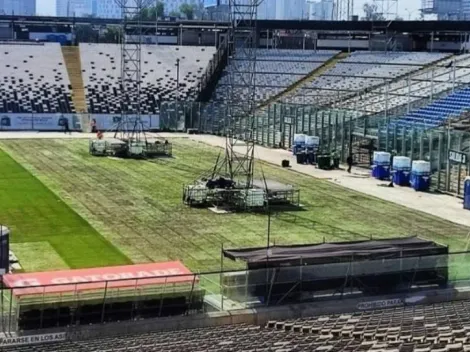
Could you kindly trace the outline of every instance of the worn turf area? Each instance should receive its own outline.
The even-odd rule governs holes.
[[[53,191],[67,204],[85,219],[109,241],[134,262],[162,261],[181,259],[192,271],[220,269],[220,250],[223,243],[224,248],[259,246],[266,245],[267,216],[258,214],[237,214],[217,215],[205,209],[192,209],[182,205],[182,187],[212,166],[219,151],[203,144],[179,139],[174,141],[174,158],[151,161],[124,160],[92,157],[88,153],[88,142],[84,140],[13,140],[0,142],[0,146]],[[313,243],[323,241],[342,241],[412,235],[417,235],[450,245],[452,250],[462,250],[469,229],[446,221],[340,187],[331,183],[259,162],[267,178],[298,185],[301,190],[301,201],[306,210],[272,215],[271,242],[283,244],[294,243]],[[18,186],[13,195],[2,195],[2,201],[14,196],[16,201],[38,210],[23,213],[19,221],[15,204],[2,202],[1,220],[8,224],[14,222],[14,242],[49,241],[53,240],[58,229],[72,235],[60,237],[63,244],[52,244],[66,264],[74,263],[73,267],[117,263],[126,259],[114,251],[79,217],[74,218],[80,225],[57,213],[68,208],[54,197],[54,202],[39,199],[40,205],[32,205],[33,201],[27,193],[18,191],[22,181],[17,180]],[[36,194],[36,187],[47,193],[40,183],[29,177],[28,182],[35,182],[29,188]],[[3,178],[14,178],[14,170],[2,168]],[[49,213],[54,219],[46,222]],[[64,246],[74,251],[63,250]],[[42,229],[36,229],[39,222]],[[17,227],[22,223],[21,232]]]
[[[0,223],[8,226],[12,231],[12,248],[15,248],[15,243],[28,244],[32,248],[36,242],[39,248],[44,248],[44,243],[48,243],[62,259],[63,263],[58,266],[54,255],[49,260],[43,256],[47,253],[39,253],[35,250],[26,251],[19,249],[18,257],[27,269],[58,269],[64,265],[73,268],[113,265],[127,263],[128,259],[117,249],[88,224],[86,220],[80,216],[35,177],[4,152],[0,150]]]

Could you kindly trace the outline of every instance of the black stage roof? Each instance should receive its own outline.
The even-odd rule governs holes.
[[[270,263],[281,262],[290,262],[302,259],[306,261],[310,259],[317,259],[329,261],[335,261],[341,258],[370,259],[416,256],[439,249],[444,249],[445,247],[430,241],[425,240],[417,237],[406,237],[402,238],[386,239],[348,242],[324,243],[305,245],[281,246],[273,246],[269,248],[269,259],[266,247],[226,250],[222,251],[224,256],[232,260],[242,260],[248,263],[265,263],[268,259]]]
[[[333,31],[365,31],[382,30],[386,29],[393,32],[408,33],[470,32],[470,21],[377,21],[373,22],[369,21],[321,21],[277,20],[259,20],[257,26],[259,30],[273,29],[296,30]],[[20,23],[26,25],[59,25],[88,24],[105,26],[108,25],[118,25],[122,21],[118,19],[89,18],[81,17],[64,17],[42,16],[28,16],[0,15],[0,23],[7,23],[11,22]],[[178,20],[172,21],[162,20],[158,24],[164,27],[179,27],[180,25],[187,28],[224,28],[228,27],[228,22],[197,20]],[[146,26],[155,25],[155,21],[142,23]]]

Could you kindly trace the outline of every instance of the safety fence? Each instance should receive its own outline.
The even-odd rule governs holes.
[[[448,156],[450,152],[455,151],[468,155],[470,147],[470,133],[455,129],[452,125],[435,127],[422,124],[401,124],[395,122],[404,115],[398,111],[392,116],[391,111],[382,114],[366,115],[359,111],[351,109],[321,108],[311,105],[280,103],[272,103],[253,112],[253,119],[249,118],[235,120],[230,117],[230,105],[214,102],[205,104],[199,103],[184,102],[163,104],[161,118],[165,125],[172,126],[172,130],[179,129],[176,127],[195,128],[201,132],[224,136],[229,131],[241,139],[253,138],[257,144],[272,148],[291,149],[295,134],[302,133],[319,137],[321,154],[336,152],[344,163],[350,153],[357,164],[369,167],[373,150],[390,151],[396,150],[397,155],[408,156],[413,160],[427,160],[432,163],[433,187],[440,191],[462,195],[464,178],[469,174],[470,165],[468,157],[457,163]],[[458,120],[461,116],[450,116],[449,120]]]
[[[399,297],[445,287],[458,288],[467,287],[470,279],[470,252],[462,252],[390,259],[362,260],[353,258],[328,264],[308,264],[300,258],[292,265],[269,267],[269,259],[265,267],[254,269],[165,276],[158,276],[159,284],[149,284],[150,277],[101,281],[93,281],[90,290],[90,283],[79,280],[44,286],[31,286],[3,287],[0,303],[1,328],[5,332],[49,328],[134,320],[171,316],[185,316],[212,311],[223,311],[310,301],[327,301],[351,298],[363,298],[372,302],[377,295],[394,294]]]

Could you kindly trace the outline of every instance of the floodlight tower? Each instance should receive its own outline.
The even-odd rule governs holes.
[[[131,142],[140,142],[146,140],[144,128],[141,116],[141,85],[142,81],[141,70],[141,50],[143,30],[141,15],[144,9],[154,2],[151,0],[115,0],[121,9],[121,45],[120,49],[121,69],[120,83],[121,87],[121,119],[115,129],[115,137]],[[137,97],[132,102],[129,98],[133,96]]]

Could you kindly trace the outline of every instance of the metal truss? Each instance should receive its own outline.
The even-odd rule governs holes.
[[[246,188],[252,188],[254,171],[255,122],[256,98],[256,72],[257,30],[256,26],[258,5],[264,0],[229,0],[230,15],[229,44],[229,59],[228,112],[228,126],[226,134],[225,173],[233,180],[243,183]],[[236,153],[234,149],[236,145],[242,143],[247,147],[243,153]]]
[[[121,95],[120,103],[121,107],[121,118],[114,128],[115,130],[115,139],[119,135],[121,139],[135,142],[139,142],[145,139],[145,135],[143,122],[141,118],[141,85],[142,81],[141,68],[141,52],[143,29],[141,15],[144,9],[153,4],[154,0],[115,0],[121,9],[121,45],[120,49],[121,69],[120,83]],[[132,99],[133,95],[136,99]]]

